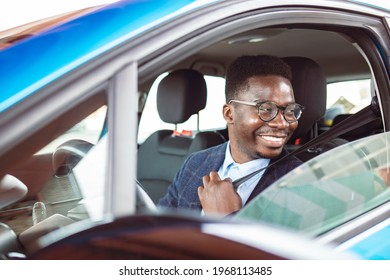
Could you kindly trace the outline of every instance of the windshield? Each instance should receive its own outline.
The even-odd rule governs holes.
[[[286,175],[272,185],[238,213],[237,218],[254,220],[266,222],[297,230],[313,236],[319,235],[344,223],[390,200],[389,186],[390,182],[389,149],[390,133],[383,133],[355,141],[341,146],[310,160]]]

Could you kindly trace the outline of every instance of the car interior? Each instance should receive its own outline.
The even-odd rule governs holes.
[[[196,70],[204,75],[218,76],[223,78],[227,66],[234,58],[243,55],[266,54],[274,55],[283,58],[290,66],[294,75],[292,81],[296,102],[305,107],[297,129],[286,147],[288,151],[293,151],[339,123],[341,119],[353,115],[353,109],[346,113],[347,109],[341,105],[342,109],[339,114],[330,119],[325,120],[327,113],[341,104],[345,94],[352,94],[364,98],[365,106],[370,105],[370,98],[375,95],[371,80],[371,71],[368,63],[364,58],[351,37],[346,33],[310,28],[284,28],[277,27],[273,28],[257,29],[230,37],[205,48],[168,69],[169,74],[188,69]],[[328,150],[348,142],[383,131],[382,122],[379,116],[375,120],[366,125],[347,131],[341,135],[337,135],[325,143],[310,148],[295,155],[302,160],[306,161]],[[332,84],[342,83],[346,81],[357,83],[365,79],[371,87],[367,89],[352,89],[356,92],[338,92],[339,98],[337,104],[328,104],[327,87]],[[153,173],[154,168],[147,168],[156,163],[156,159],[162,158],[168,154],[167,150],[161,147],[165,145],[164,140],[160,139],[160,147],[149,159],[149,163],[145,162],[145,158],[138,157],[138,160],[144,162],[138,168],[138,174],[147,173]],[[186,141],[198,132],[205,132],[197,127],[189,133],[179,134],[172,125],[172,132],[169,138],[178,141]],[[208,133],[216,133],[222,135],[224,140],[228,140],[227,128],[222,127],[207,128]],[[170,178],[162,176],[166,182],[163,193],[181,164],[175,162],[175,171],[170,172]],[[158,195],[154,195],[158,190],[147,189],[154,201],[158,202]],[[157,93],[157,107],[162,118],[158,98],[160,93],[158,88]],[[151,84],[146,83],[140,89],[144,86],[147,93]],[[219,93],[209,89],[207,95]],[[177,104],[169,104],[170,108],[177,108]],[[153,188],[157,187],[149,183],[147,188]],[[143,146],[141,142],[139,152],[143,150]],[[185,152],[181,162],[186,158]],[[216,114],[222,114],[216,110]]]
[[[159,200],[166,192],[175,175],[184,161],[191,153],[208,148],[212,146],[220,144],[226,141],[222,134],[217,131],[200,131],[196,133],[187,135],[174,129],[175,130],[158,130],[151,135],[139,146],[137,158],[138,162],[137,174],[137,178],[155,202]],[[163,79],[160,83],[157,90],[157,108],[159,115],[163,121],[172,124],[176,127],[178,123],[184,123],[187,119],[193,115],[197,115],[206,106],[207,86],[202,73],[192,69],[181,69],[172,72]]]
[[[204,110],[211,106],[215,118],[220,118],[223,103],[211,104],[207,102],[217,95],[224,102],[224,88],[213,88],[206,78],[215,77],[223,81],[226,69],[235,58],[244,55],[266,54],[281,57],[290,65],[293,73],[293,86],[296,102],[302,104],[305,108],[297,130],[286,147],[291,152],[322,134],[329,131],[343,120],[354,124],[353,116],[360,109],[370,105],[372,99],[377,93],[376,82],[373,78],[372,68],[375,60],[366,53],[376,47],[370,36],[352,28],[307,25],[278,25],[241,32],[203,46],[160,69],[140,77],[138,88],[139,94],[139,124],[138,133],[162,121],[164,125],[153,130],[138,143],[137,160],[137,179],[155,204],[166,192],[176,173],[189,154],[228,141],[227,129],[225,125],[209,126],[211,119],[203,116]],[[3,254],[3,258],[22,258],[27,248],[34,248],[31,244],[39,237],[57,228],[88,217],[80,203],[85,195],[79,187],[73,169],[107,132],[107,100],[99,98],[93,102],[67,112],[62,119],[47,127],[40,136],[33,136],[39,144],[27,148],[25,154],[33,154],[30,158],[19,160],[7,167],[7,172],[13,179],[11,188],[0,186],[11,190],[17,198],[0,204],[0,236],[14,240],[17,235],[19,242],[9,242],[6,247],[0,243],[0,252],[13,252],[13,254]],[[362,127],[336,135],[333,139],[306,149],[297,156],[306,161],[333,148],[367,136],[382,132],[384,128],[380,115],[375,120]],[[44,224],[38,230],[32,219],[35,202],[45,201],[47,215],[57,222]],[[146,108],[149,102],[155,104],[150,111],[157,112],[160,120],[147,118]],[[353,84],[330,94],[330,85],[347,83]],[[341,108],[338,114],[328,118],[329,113],[336,108]],[[104,96],[106,89],[100,89],[99,97]],[[185,123],[192,118],[194,125]],[[154,100],[150,97],[155,90]],[[53,148],[46,151],[47,145]],[[365,86],[359,86],[363,80]],[[74,117],[69,118],[72,112]]]

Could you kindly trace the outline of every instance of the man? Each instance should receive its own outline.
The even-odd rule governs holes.
[[[257,56],[244,56],[239,58],[228,67],[226,78],[226,103],[223,107],[223,115],[227,123],[229,142],[193,154],[187,159],[175,177],[167,193],[159,202],[159,206],[166,207],[195,209],[207,214],[227,215],[237,211],[272,183],[282,176],[303,162],[294,157],[289,157],[279,162],[275,162],[287,154],[283,148],[297,127],[303,107],[295,103],[291,80],[291,70],[288,65],[278,58],[272,56],[261,55]],[[231,182],[261,168],[265,169],[244,182],[236,190]]]

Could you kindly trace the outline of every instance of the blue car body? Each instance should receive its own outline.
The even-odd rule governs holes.
[[[190,12],[186,7],[196,1],[192,0],[168,1],[134,1],[129,0],[118,2],[43,32],[36,36],[29,38],[18,44],[0,52],[0,83],[2,87],[0,95],[0,113],[31,94],[83,64],[142,33],[147,32],[155,26],[160,25],[178,15]]]

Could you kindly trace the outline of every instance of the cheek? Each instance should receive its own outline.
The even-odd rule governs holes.
[[[244,111],[245,110],[241,110],[236,116],[235,121],[238,125],[250,127],[253,126],[258,126],[262,124],[262,122],[257,114],[248,110]]]
[[[290,131],[293,132],[295,131],[298,126],[298,122],[296,122],[289,125],[289,127]]]
[[[251,126],[259,126],[263,124],[263,123],[260,119],[257,114],[256,115],[252,115],[250,116],[246,119],[246,123]]]
[[[259,128],[264,126],[264,121],[263,123],[257,115],[258,114],[243,114],[241,118],[235,122],[234,126],[238,137],[236,137],[242,141],[248,142],[246,143],[248,144],[254,141],[254,136],[256,132]]]

